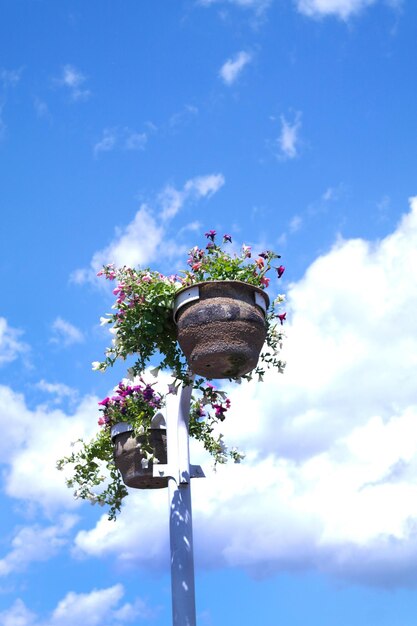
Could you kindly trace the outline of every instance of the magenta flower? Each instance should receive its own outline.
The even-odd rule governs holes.
[[[283,323],[286,319],[286,312],[283,313],[278,315],[277,316],[277,317],[280,321],[281,325],[283,325]]]
[[[216,235],[216,231],[215,230],[211,230],[207,232],[206,231],[205,236],[210,239],[212,240],[210,241],[214,241],[214,239]]]
[[[106,398],[99,402],[98,403],[99,405],[107,407],[110,402],[110,399],[111,398],[107,397]]]
[[[232,243],[232,240],[231,235],[227,234],[223,235],[223,243],[228,242]]]
[[[281,277],[283,274],[285,270],[285,267],[282,265],[275,269],[277,269],[278,278],[282,278]]]

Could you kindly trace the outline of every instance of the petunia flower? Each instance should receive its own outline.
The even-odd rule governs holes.
[[[286,319],[286,312],[283,313],[278,315],[277,316],[277,317],[280,321],[281,325],[283,325],[283,323]]]
[[[206,231],[205,236],[210,239],[212,240],[210,241],[214,241],[214,239],[216,235],[216,231],[215,230],[211,230],[207,232]]]
[[[278,278],[282,278],[281,277],[283,274],[285,270],[285,266],[282,266],[282,265],[275,269],[277,269]]]

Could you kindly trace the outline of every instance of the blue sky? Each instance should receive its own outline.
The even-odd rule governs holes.
[[[104,374],[91,371],[91,362],[101,359],[109,339],[98,319],[111,308],[112,297],[94,276],[103,262],[139,264],[173,274],[184,266],[188,249],[203,242],[206,229],[231,233],[236,243],[277,250],[287,270],[280,283],[271,282],[270,295],[287,292],[286,374],[267,376],[264,383],[231,388],[232,410],[223,430],[227,440],[246,451],[245,463],[211,472],[211,463],[197,446],[192,448],[193,461],[203,464],[207,478],[193,482],[198,625],[373,626],[415,626],[417,609],[417,405],[415,379],[417,344],[417,187],[416,5],[409,0],[180,0],[176,2],[5,0],[0,5],[0,268],[4,285],[0,311],[0,505],[0,626],[118,626],[134,623],[161,626],[170,623],[170,596],[167,492],[131,493],[117,523],[108,522],[104,511],[74,500],[53,464],[69,450],[69,443],[96,430],[97,404],[125,373],[122,365]]]

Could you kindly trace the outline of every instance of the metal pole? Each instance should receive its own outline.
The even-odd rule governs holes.
[[[171,582],[173,626],[196,626],[194,570],[191,497],[190,484],[189,440],[188,427],[192,385],[181,387],[178,414],[167,415],[167,442],[168,464],[171,470],[168,485],[170,513]]]

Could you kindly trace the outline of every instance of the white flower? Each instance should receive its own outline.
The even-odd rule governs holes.
[[[111,323],[111,318],[104,317],[100,317],[100,325],[103,326],[109,323]]]
[[[103,364],[97,361],[93,361],[95,362],[92,362],[92,370],[95,371],[104,371],[106,368],[105,364]]]

